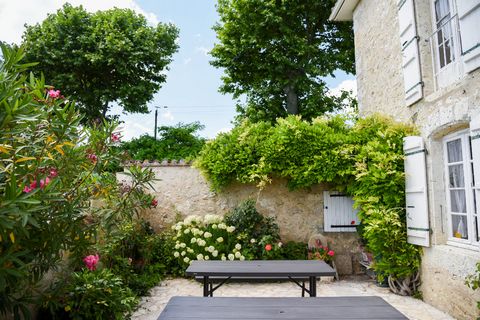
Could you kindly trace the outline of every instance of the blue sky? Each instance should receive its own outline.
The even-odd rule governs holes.
[[[158,125],[174,125],[180,122],[187,123],[198,121],[206,126],[200,135],[211,139],[219,132],[232,128],[231,122],[235,115],[235,102],[230,95],[223,95],[218,92],[223,71],[210,66],[208,53],[217,39],[212,27],[218,19],[215,7],[216,0],[96,0],[71,0],[72,5],[82,4],[89,11],[103,10],[112,7],[128,7],[146,15],[150,22],[169,22],[174,24],[180,29],[179,50],[174,56],[167,75],[167,81],[149,104],[149,109],[153,111],[155,106],[168,107],[159,109]],[[0,0],[0,40],[19,43],[24,23],[31,24],[42,21],[48,12],[54,12],[66,1],[52,0],[24,0],[20,1]],[[154,121],[154,112],[146,115],[136,114],[122,115],[124,140],[147,133],[153,135]],[[330,88],[354,89],[353,76],[338,71],[335,78],[325,79]],[[120,108],[113,108],[112,113],[120,113]]]

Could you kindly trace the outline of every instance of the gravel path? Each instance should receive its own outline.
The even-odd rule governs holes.
[[[393,294],[386,288],[377,287],[374,282],[370,280],[348,280],[332,281],[329,279],[322,279],[317,286],[317,296],[353,296],[372,295],[381,297],[410,319],[413,320],[454,320],[453,318],[429,305],[420,300],[409,297],[404,297]],[[140,305],[137,311],[133,314],[132,319],[137,320],[156,320],[166,304],[172,296],[202,296],[203,292],[203,288],[200,283],[192,280],[180,278],[164,280],[159,286],[153,288],[150,292],[150,296],[142,298]],[[287,282],[280,283],[227,283],[215,292],[215,296],[219,296],[250,297],[254,296],[263,297],[299,297],[301,293],[301,289],[293,283]]]

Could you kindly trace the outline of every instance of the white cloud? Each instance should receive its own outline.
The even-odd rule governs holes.
[[[183,63],[184,65],[188,65],[192,60],[193,59],[189,57],[185,59],[184,58]]]
[[[209,51],[210,53],[211,48],[203,47],[205,46],[199,46],[201,47],[196,47],[195,50],[197,52],[203,53],[206,56],[208,56]]]
[[[83,5],[86,10],[92,12],[110,9],[114,7],[121,8],[129,8],[145,16],[150,25],[154,25],[159,22],[155,14],[145,11],[133,0],[71,0],[67,1],[63,0],[23,0],[19,1],[11,0],[0,0],[0,40],[10,43],[20,43],[22,35],[24,31],[24,24],[32,25],[41,22],[46,18],[48,13],[55,13],[58,9],[62,7],[64,3],[68,2],[75,6]]]
[[[132,139],[133,138],[137,138],[142,135],[147,134],[153,136],[153,128],[149,128],[141,124],[138,121],[126,120],[117,128],[121,133],[122,137],[122,141],[128,141]]]
[[[356,80],[352,80],[348,79],[350,80],[345,80],[340,83],[339,85],[334,88],[330,89],[330,93],[334,96],[339,96],[341,93],[341,91],[350,91],[352,92],[354,97],[358,96],[357,95],[357,85]]]
[[[174,118],[173,114],[169,111],[165,111],[161,113],[161,118],[162,118],[169,121],[173,121],[174,119]]]

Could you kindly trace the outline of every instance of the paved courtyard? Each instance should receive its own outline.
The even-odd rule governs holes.
[[[404,297],[393,294],[386,288],[378,287],[372,280],[347,280],[333,281],[329,279],[321,279],[317,286],[317,296],[377,296],[381,297],[406,316],[412,320],[450,320],[455,319],[425,303],[420,300],[409,297]],[[152,289],[149,296],[142,299],[139,309],[134,313],[132,319],[139,320],[156,320],[168,301],[172,296],[202,296],[203,292],[203,288],[200,283],[189,279],[176,278],[163,281],[160,285]],[[224,285],[215,292],[213,296],[254,297],[299,297],[301,294],[301,289],[293,283],[289,282],[283,282],[281,283],[228,283]]]

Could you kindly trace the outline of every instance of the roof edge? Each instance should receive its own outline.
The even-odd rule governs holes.
[[[329,18],[330,21],[349,21],[353,20],[353,12],[360,0],[337,0]]]

